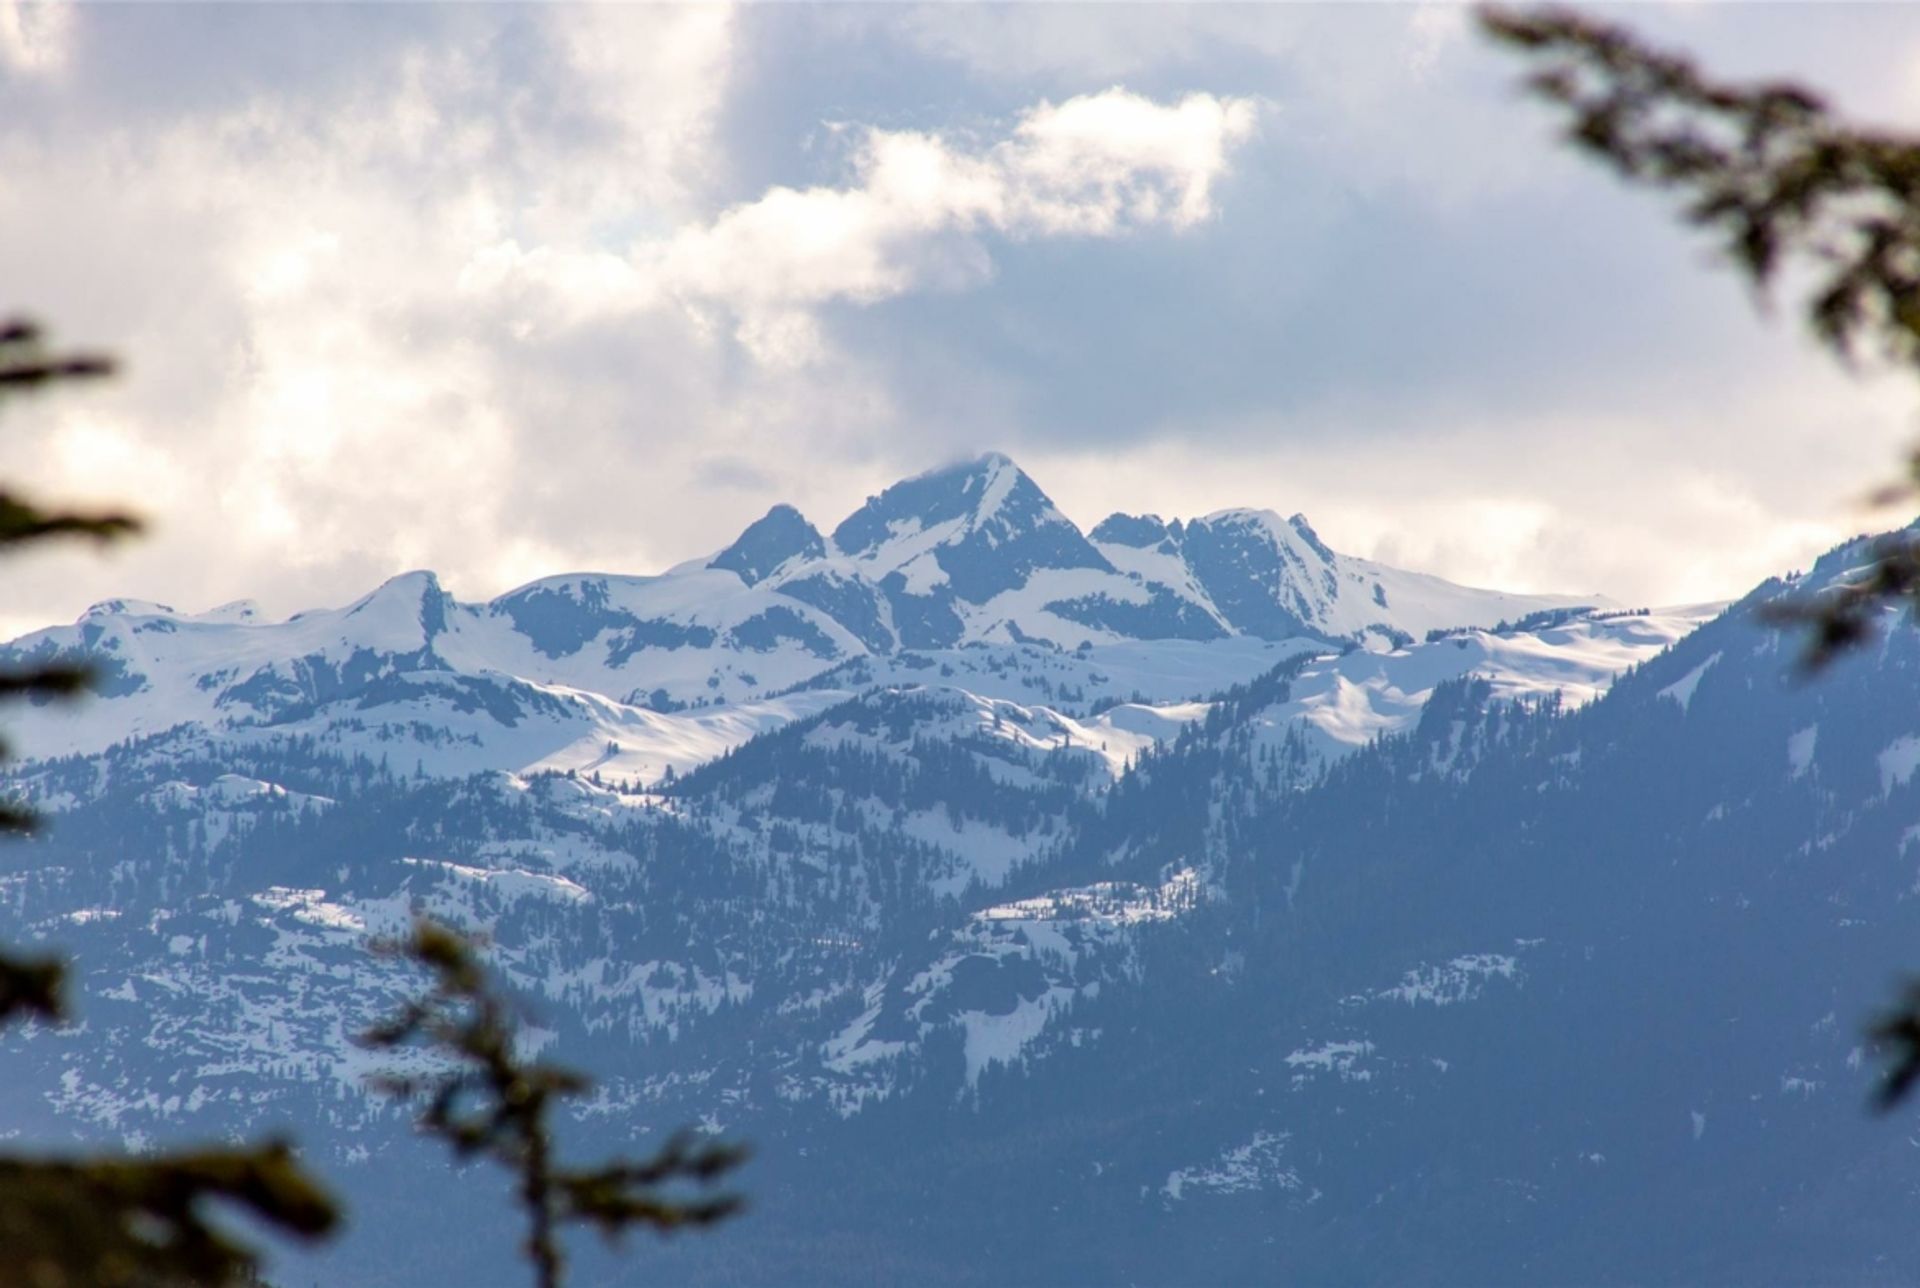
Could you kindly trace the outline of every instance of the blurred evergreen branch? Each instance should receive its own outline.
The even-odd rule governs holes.
[[[148,1155],[103,1154],[64,1158],[0,1155],[0,1283],[31,1288],[237,1288],[258,1283],[258,1257],[210,1221],[206,1205],[218,1201],[239,1206],[283,1233],[311,1239],[327,1236],[338,1222],[338,1208],[322,1188],[299,1167],[286,1143],[271,1142],[252,1148],[215,1148]],[[38,327],[23,321],[0,321],[0,394],[110,374],[112,361],[92,356],[49,355]],[[0,547],[10,548],[51,537],[75,535],[110,541],[137,531],[139,522],[126,514],[50,511],[0,491]],[[27,958],[0,952],[0,1025],[18,1018],[66,1019],[64,965],[51,957]],[[0,674],[0,698],[71,697],[85,691],[92,674],[84,665],[57,663]],[[0,804],[0,829],[30,831],[35,815],[24,805]]]
[[[745,1160],[744,1148],[678,1134],[645,1161],[618,1160],[595,1168],[566,1167],[556,1161],[552,1114],[559,1102],[588,1092],[591,1080],[571,1068],[523,1059],[516,1051],[519,1027],[509,1001],[493,985],[467,937],[424,918],[404,940],[377,945],[381,952],[408,959],[431,973],[431,990],[365,1035],[365,1043],[380,1050],[416,1045],[451,1062],[446,1070],[427,1074],[382,1076],[375,1083],[391,1095],[426,1099],[419,1122],[424,1130],[445,1140],[462,1160],[483,1154],[513,1173],[529,1230],[525,1248],[540,1288],[558,1288],[566,1263],[558,1235],[563,1223],[590,1223],[611,1240],[635,1225],[663,1231],[714,1224],[741,1209],[739,1197],[725,1194],[676,1199],[662,1191],[678,1182],[708,1189]]]
[[[1912,980],[1906,985],[1899,1003],[1871,1027],[1868,1034],[1881,1048],[1890,1065],[1875,1096],[1876,1106],[1883,1112],[1892,1109],[1920,1083],[1920,980]]]
[[[1815,282],[1806,304],[1806,319],[1821,343],[1850,365],[1865,348],[1920,374],[1920,139],[1840,122],[1820,95],[1785,81],[1733,86],[1710,78],[1685,57],[1647,45],[1627,29],[1557,7],[1519,10],[1487,6],[1479,14],[1485,32],[1539,65],[1525,82],[1533,92],[1567,113],[1566,140],[1625,179],[1679,195],[1683,220],[1714,235],[1734,267],[1765,297],[1791,262],[1805,267]],[[1886,609],[1920,607],[1920,541],[1906,534],[1880,541],[1860,576],[1817,595],[1776,601],[1764,611],[1768,621],[1807,631],[1806,665],[1816,669],[1871,638]],[[1920,492],[1920,451],[1914,452],[1900,481],[1873,494],[1873,501],[1889,505]]]
[[[0,320],[0,394],[37,389],[58,382],[101,378],[112,374],[116,368],[111,359],[93,355],[56,355],[49,352],[40,327],[22,319]],[[91,513],[49,510],[0,489],[0,545],[12,545],[58,535],[77,535],[107,541],[133,534],[141,528],[138,520],[123,512]]]
[[[315,1239],[330,1232],[338,1219],[332,1200],[301,1170],[286,1143],[274,1142],[248,1149],[221,1148],[143,1157],[85,1157],[71,1160],[0,1157],[0,1280],[39,1288],[156,1288],[160,1285],[243,1285],[257,1282],[255,1254],[206,1221],[202,1206],[212,1199],[237,1205],[286,1233]]]

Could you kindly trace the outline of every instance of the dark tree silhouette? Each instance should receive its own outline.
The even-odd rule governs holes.
[[[523,1058],[516,1049],[519,1027],[512,1005],[492,983],[468,937],[423,919],[405,940],[380,946],[382,951],[407,958],[431,973],[431,991],[365,1036],[369,1046],[388,1049],[417,1044],[448,1061],[446,1069],[426,1074],[382,1076],[375,1083],[396,1096],[426,1098],[419,1122],[425,1131],[445,1139],[458,1157],[489,1156],[515,1175],[517,1200],[528,1216],[526,1250],[540,1288],[558,1288],[566,1268],[558,1227],[569,1222],[591,1224],[612,1240],[636,1225],[663,1231],[712,1224],[740,1210],[738,1196],[705,1194],[675,1199],[668,1190],[678,1182],[708,1189],[745,1159],[743,1148],[680,1134],[645,1161],[618,1160],[592,1168],[566,1167],[556,1161],[551,1114],[564,1099],[589,1092],[592,1082],[577,1070]]]
[[[236,1286],[257,1283],[257,1255],[210,1220],[208,1206],[217,1201],[240,1207],[284,1233],[311,1239],[329,1234],[339,1219],[333,1200],[299,1167],[286,1143],[276,1141],[252,1148],[222,1148],[142,1155],[85,1155],[68,1158],[0,1155],[0,1283],[42,1288],[166,1288],[175,1285]],[[92,355],[55,355],[47,350],[38,326],[22,321],[0,321],[0,394],[101,377],[113,371],[112,361]],[[50,509],[0,490],[0,548],[8,549],[49,538],[75,536],[107,542],[139,530],[131,515]],[[25,958],[0,951],[0,1025],[24,1017],[55,1023],[66,1018],[63,964],[52,958]],[[52,665],[0,674],[0,699],[33,696],[70,697],[84,690],[91,676],[84,666]],[[29,831],[36,821],[29,808],[0,804],[0,829]]]
[[[1535,93],[1568,112],[1567,140],[1627,180],[1676,193],[1685,221],[1716,236],[1735,268],[1765,294],[1790,264],[1806,267],[1816,283],[1804,307],[1814,333],[1838,358],[1851,364],[1866,350],[1920,374],[1920,139],[1841,121],[1818,94],[1785,81],[1738,86],[1711,79],[1684,56],[1653,48],[1627,30],[1559,7],[1519,11],[1492,7],[1481,10],[1481,24],[1491,36],[1541,64],[1526,82]],[[1880,539],[1863,574],[1810,599],[1782,601],[1767,610],[1771,620],[1808,631],[1806,662],[1815,668],[1870,638],[1887,607],[1920,608],[1920,535],[1909,530]],[[1920,450],[1915,450],[1902,481],[1874,494],[1884,504],[1910,498],[1920,487]]]

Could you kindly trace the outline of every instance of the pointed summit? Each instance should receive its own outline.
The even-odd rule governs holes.
[[[1326,609],[1340,594],[1340,585],[1332,564],[1335,557],[1303,521],[1289,524],[1270,511],[1241,509],[1216,512],[1187,524],[1181,549],[1196,581],[1236,630],[1269,640],[1345,633],[1329,625]]]
[[[873,497],[834,531],[833,540],[839,551],[869,566],[876,579],[898,571],[915,593],[945,584],[957,598],[976,604],[1023,585],[1036,570],[1082,568],[1111,571],[1111,566],[1012,459],[996,452],[908,479]]]
[[[176,615],[176,610],[170,606],[152,601],[121,597],[98,602],[88,607],[78,620],[83,622],[90,619],[119,616],[133,617],[138,616],[172,617]]]
[[[1303,513],[1294,513],[1287,523],[1306,545],[1326,563],[1333,563],[1337,556],[1318,536]]]
[[[409,637],[417,628],[423,645],[430,645],[433,638],[446,629],[448,608],[452,601],[432,571],[416,570],[394,576],[348,607],[343,613],[344,619],[360,619],[361,628],[403,639]]]
[[[796,559],[815,559],[826,555],[826,545],[819,532],[792,505],[780,504],[770,509],[766,515],[749,526],[733,544],[709,562],[708,567],[733,571],[750,586],[756,584],[781,566]]]
[[[1116,512],[1096,526],[1089,535],[1093,542],[1139,548],[1151,548],[1169,540],[1169,526],[1156,514],[1133,515]]]
[[[996,452],[968,461],[959,462],[917,475],[890,486],[841,523],[833,532],[834,545],[843,553],[858,558],[868,557],[912,527],[921,532],[943,524],[958,522],[969,525],[993,516],[1014,492],[1031,493],[1047,506],[1051,504],[1009,458]]]
[[[1199,586],[1236,631],[1272,640],[1312,634],[1331,640],[1362,638],[1370,633],[1389,639],[1415,639],[1433,629],[1466,626],[1488,627],[1541,611],[1612,606],[1605,597],[1505,593],[1459,585],[1429,574],[1411,572],[1340,553],[1325,544],[1302,514],[1283,519],[1271,510],[1238,509],[1215,512],[1185,525],[1180,552]]]

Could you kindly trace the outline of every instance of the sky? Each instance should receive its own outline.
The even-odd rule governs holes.
[[[1920,431],[1911,377],[1841,370],[1803,335],[1788,298],[1765,308],[1656,195],[1628,191],[1556,142],[1551,114],[1516,90],[1519,68],[1455,5],[960,6],[69,5],[0,1],[0,308],[38,317],[64,343],[118,354],[125,373],[105,387],[10,402],[0,413],[0,477],[46,497],[130,503],[152,532],[115,552],[31,553],[8,566],[0,633],[70,620],[98,599],[132,595],[195,611],[245,597],[276,613],[349,601],[398,571],[429,567],[463,600],[571,570],[649,573],[719,549],[775,502],[795,503],[824,530],[895,479],[990,449],[1009,452],[1083,528],[1116,510],[1186,517],[1237,505],[1305,513],[1334,548],[1480,585],[1664,604],[1733,597],[1854,533],[1905,520],[1860,504]],[[1786,76],[1826,89],[1856,118],[1920,130],[1920,6],[1691,4],[1603,11],[1733,77]]]

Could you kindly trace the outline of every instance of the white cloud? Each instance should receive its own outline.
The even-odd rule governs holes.
[[[686,219],[711,161],[713,121],[725,97],[729,14],[708,8],[446,13],[445,25],[400,49],[368,48],[365,71],[328,99],[294,87],[119,121],[111,132],[87,134],[82,111],[35,131],[0,131],[0,171],[33,179],[0,187],[0,275],[69,340],[107,346],[124,356],[129,374],[107,390],[7,407],[11,474],[51,495],[109,497],[139,506],[156,531],[103,569],[83,555],[30,560],[15,571],[16,605],[46,601],[48,615],[73,613],[112,579],[191,606],[257,593],[282,609],[350,595],[403,566],[429,565],[480,591],[578,551],[591,519],[543,501],[538,465],[573,425],[528,416],[562,404],[549,390],[574,384],[546,354],[521,362],[510,302],[478,310],[457,284],[476,250],[509,235],[585,239],[606,222]],[[621,550],[600,531],[603,554],[645,555],[628,521]],[[114,23],[113,11],[82,11],[81,22]],[[645,448],[637,442],[614,451],[624,463]],[[84,95],[84,61],[70,78]]]
[[[36,131],[0,131],[0,171],[33,180],[0,186],[0,275],[67,338],[120,352],[129,374],[109,389],[8,407],[9,475],[52,495],[130,500],[154,519],[155,533],[103,565],[86,553],[33,559],[11,570],[16,618],[71,616],[92,599],[130,591],[192,607],[253,595],[280,611],[347,598],[402,567],[432,566],[461,594],[484,595],[569,566],[653,569],[730,538],[738,516],[714,511],[694,485],[719,460],[764,461],[769,443],[801,444],[821,460],[841,459],[900,424],[899,412],[861,356],[833,353],[813,320],[820,306],[979,283],[993,271],[985,237],[1117,236],[1144,229],[1186,229],[1212,216],[1214,187],[1252,123],[1252,105],[1199,94],[1161,105],[1116,88],[1020,112],[998,140],[851,126],[844,184],[778,188],[716,212],[709,196],[728,163],[717,137],[734,69],[734,15],[722,8],[433,9],[413,39],[367,47],[365,66],[316,88],[296,83],[122,113],[105,132],[80,107],[95,71],[81,55],[69,66],[72,99]],[[121,14],[81,9],[76,51]]]
[[[1609,182],[1547,142],[1550,129],[1454,8],[1198,6],[783,9],[439,6],[248,9],[52,6],[0,2],[0,304],[35,309],[68,340],[119,351],[130,374],[110,388],[7,406],[5,475],[52,493],[137,502],[156,533],[115,556],[37,556],[8,568],[12,625],[38,624],[123,592],[200,607],[250,594],[281,610],[344,600],[404,566],[432,566],[469,597],[564,568],[650,571],[723,544],[772,500],[790,500],[827,525],[876,488],[961,450],[1010,449],[1083,521],[1119,507],[1188,514],[1245,503],[1306,510],[1333,544],[1470,581],[1651,599],[1726,595],[1870,521],[1847,504],[1887,470],[1912,427],[1906,388],[1860,390],[1790,343],[1784,319],[1756,343],[1732,282],[1712,280],[1650,198],[1637,207],[1667,263],[1585,252],[1624,244]],[[1759,30],[1739,70],[1860,68],[1864,108],[1895,101],[1866,43],[1902,49],[1900,12],[1873,10],[1892,35],[1785,10],[1725,19],[1708,6],[1644,19],[1701,35],[1715,61]],[[1537,216],[1567,235],[1487,246],[1459,236],[1383,281],[1363,274],[1396,228],[1479,226],[1524,239]],[[1504,308],[1519,258],[1591,308]],[[1674,299],[1626,276],[1639,267],[1666,282],[1696,272],[1725,312],[1666,316]],[[1680,354],[1581,349],[1615,323]],[[1033,410],[1043,385],[1057,408],[1085,402],[1102,442]],[[1126,391],[1179,391],[1142,411]]]
[[[1306,513],[1321,537],[1336,549],[1478,585],[1520,591],[1602,593],[1642,606],[1734,598],[1768,577],[1803,567],[1841,540],[1899,522],[1902,515],[1870,512],[1861,502],[1871,483],[1886,479],[1914,429],[1914,399],[1904,373],[1860,383],[1819,362],[1791,332],[1775,335],[1776,369],[1796,373],[1786,378],[1668,394],[1664,416],[1575,411],[1522,425],[1482,419],[1473,408],[1435,404],[1421,421],[1384,434],[1369,421],[1372,409],[1328,402],[1303,414],[1312,434],[1292,436],[1265,418],[1234,427],[1174,427],[1133,451],[1023,452],[1021,458],[1073,518],[1088,526],[1114,509],[1191,516],[1243,504]]]
[[[66,0],[0,0],[0,71],[30,76],[47,76],[58,72],[65,66],[71,34],[71,9]]]
[[[819,357],[821,341],[808,310],[836,301],[870,303],[929,286],[958,287],[991,273],[991,257],[971,236],[988,231],[1012,237],[1062,236],[1110,237],[1145,227],[1189,228],[1213,216],[1213,187],[1227,171],[1230,151],[1253,132],[1255,103],[1195,93],[1167,105],[1115,88],[1029,109],[1002,140],[980,148],[930,132],[857,129],[849,182],[839,187],[778,188],[662,238],[638,241],[623,259],[597,249],[542,246],[526,251],[516,240],[483,249],[462,280],[472,289],[548,292],[557,319],[653,308],[670,298],[702,317],[713,308],[734,320],[736,337],[763,361],[787,366]]]

